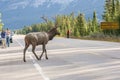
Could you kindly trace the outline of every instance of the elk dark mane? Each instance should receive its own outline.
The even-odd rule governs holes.
[[[60,35],[56,29],[57,28],[54,28],[52,29],[48,32],[49,40],[52,40],[53,39],[55,35]]]

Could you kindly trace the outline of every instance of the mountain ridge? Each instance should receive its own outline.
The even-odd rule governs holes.
[[[42,22],[42,19],[39,18],[44,15],[48,17],[52,17],[56,15],[67,15],[73,12],[76,14],[80,13],[78,12],[85,14],[87,20],[88,17],[92,18],[93,12],[94,11],[98,12],[97,13],[97,16],[99,20],[102,20],[102,16],[101,16],[104,10],[104,0],[98,0],[100,1],[92,0],[64,0],[63,2],[59,0],[33,0],[35,1],[31,0],[23,0],[19,1],[17,0],[11,1],[7,0],[4,0],[0,1],[0,11],[2,14],[2,20],[5,25],[4,27],[7,28],[7,27],[11,29],[19,29],[25,26],[31,25],[32,24],[36,24]]]

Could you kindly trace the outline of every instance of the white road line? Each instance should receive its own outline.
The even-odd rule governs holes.
[[[61,51],[66,50],[64,51],[69,50],[73,50],[86,51],[99,51],[106,50],[104,51],[109,50],[120,50],[120,47],[108,48],[110,47],[106,48],[95,48],[91,47],[93,48],[89,47],[88,48],[84,47],[86,48],[72,48],[60,49],[48,50],[49,51],[59,51],[63,50]]]
[[[43,78],[45,80],[51,80],[47,77],[46,77],[42,70],[42,68],[40,66],[34,59],[31,55],[29,55],[32,60],[35,67],[39,72],[39,73]]]
[[[116,47],[114,48],[86,48],[88,49],[82,48],[70,48],[62,49],[58,49],[46,50],[50,53],[54,53],[52,54],[61,53],[69,53],[83,51],[84,52],[97,51],[107,51],[116,50],[120,50],[120,48]],[[15,48],[13,49],[12,50],[17,50]],[[38,52],[43,52],[41,51],[35,51]],[[31,53],[29,52],[28,52],[26,53]],[[11,49],[9,49],[10,50],[11,52]],[[22,45],[22,47],[23,47],[23,46]],[[20,48],[19,47],[19,49],[20,49]],[[4,51],[5,53],[5,50]],[[7,49],[7,51],[8,51],[8,50]],[[4,55],[5,55],[5,54],[4,53]]]
[[[92,51],[87,50],[83,49],[84,50],[78,50],[78,48],[74,49],[76,48],[70,50],[69,48],[68,48],[64,50],[62,49],[48,50],[49,54],[58,54],[56,55],[68,53],[70,54],[74,53],[75,55],[75,53],[79,54],[77,53],[81,54],[85,54],[82,52],[85,52],[96,55],[105,57],[113,59],[120,59],[120,58],[112,55],[102,54],[94,52],[94,50]],[[1,56],[0,60],[4,59],[15,58],[16,58],[16,55],[18,59],[19,58],[23,57],[19,55],[22,55],[24,53],[18,52],[13,52],[15,53],[10,54],[12,53],[4,54],[0,54],[0,58]],[[34,64],[35,62],[35,61],[32,56],[31,55],[27,57],[31,57],[29,58],[32,59],[33,62],[34,66],[36,66],[37,70],[39,71],[38,67],[37,69],[38,65],[36,64]],[[115,50],[120,48],[112,48],[114,49],[108,48],[107,50],[111,49],[110,50],[116,49]],[[27,53],[28,55],[33,52],[28,52],[27,50]],[[41,53],[41,51],[36,51],[37,53]],[[20,56],[18,58],[17,54],[18,55]],[[80,51],[81,53],[79,53]],[[41,69],[39,70],[41,71]],[[90,50],[91,50],[91,49],[90,48]],[[10,58],[10,56],[11,56],[11,57]],[[45,77],[45,79],[46,79],[46,78]],[[33,60],[34,60],[34,61],[33,61]]]
[[[37,69],[40,75],[41,75],[44,80],[50,80],[46,75],[45,77],[45,73],[44,75],[42,68],[40,66],[35,60],[32,56],[33,55],[29,55],[30,59],[32,59],[33,64],[36,69],[36,71]],[[16,41],[21,47],[25,47],[17,40]],[[28,52],[28,51],[27,50],[27,52]]]
[[[47,51],[52,54],[61,53],[61,54],[64,53],[69,53],[83,51],[84,52],[97,51],[107,51],[116,50],[120,50],[120,48],[116,47],[117,48],[105,48],[97,49],[99,48],[94,49],[90,48],[92,49],[88,49],[76,48],[73,49],[69,48],[63,50],[63,49],[50,50]],[[37,51],[40,52],[42,51]]]
[[[101,67],[93,68],[83,69],[77,68],[79,69],[75,68],[77,69],[72,69],[65,73],[57,75],[54,77],[58,77],[70,75],[78,74],[78,73],[82,75],[82,74],[86,74],[91,73],[95,72],[95,73],[106,70],[111,70],[116,68],[117,69],[118,68],[119,70],[120,66],[120,65],[114,65],[110,66]],[[70,72],[71,72],[71,73],[70,74]],[[90,75],[91,74],[89,74],[89,75]]]

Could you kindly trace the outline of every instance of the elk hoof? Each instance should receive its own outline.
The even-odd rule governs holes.
[[[45,58],[48,60],[48,57]]]
[[[22,60],[25,62],[26,62],[26,60]]]
[[[40,55],[39,60],[41,60],[42,56],[41,57]]]
[[[41,58],[38,59],[41,60]]]
[[[36,59],[39,60],[39,58]]]

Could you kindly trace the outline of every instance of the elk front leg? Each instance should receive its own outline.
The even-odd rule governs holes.
[[[43,43],[42,48],[42,54],[41,54],[39,59],[41,60],[42,57],[44,52],[45,52],[45,45]]]
[[[38,61],[39,59],[35,52],[36,45],[32,45],[32,51],[35,56]]]

